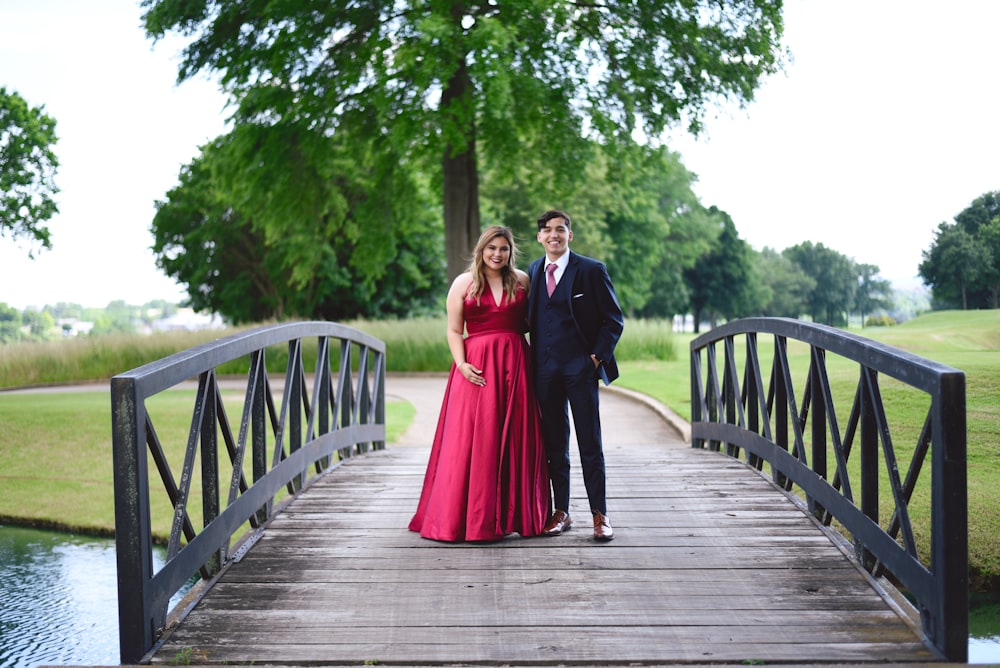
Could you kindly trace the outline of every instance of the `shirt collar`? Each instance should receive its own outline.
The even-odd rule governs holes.
[[[563,254],[554,262],[549,262],[547,257],[546,260],[544,269],[547,269],[548,264],[556,264],[558,268],[556,272],[560,272],[564,271],[568,264],[570,253],[569,251]]]

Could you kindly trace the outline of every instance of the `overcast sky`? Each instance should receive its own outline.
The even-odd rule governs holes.
[[[726,109],[710,114],[705,134],[696,140],[677,132],[671,144],[699,179],[695,189],[704,205],[716,205],[731,215],[742,238],[758,249],[768,246],[780,250],[804,241],[820,242],[860,262],[878,265],[883,276],[901,287],[918,286],[917,267],[938,223],[949,221],[980,195],[1000,189],[1000,39],[1000,0],[792,0],[786,3],[786,43],[795,58],[784,73],[769,79],[746,110]],[[49,224],[54,248],[29,261],[25,244],[0,238],[0,301],[18,308],[65,302],[101,307],[118,298],[137,305],[153,299],[183,300],[184,291],[155,268],[149,229],[156,201],[177,184],[178,169],[198,154],[198,147],[225,130],[224,97],[204,78],[175,85],[179,42],[165,41],[154,47],[141,30],[138,0],[0,0],[0,85],[17,92],[57,120],[59,213]]]

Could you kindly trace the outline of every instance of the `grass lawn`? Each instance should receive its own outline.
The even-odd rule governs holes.
[[[0,520],[90,534],[112,536],[114,532],[114,491],[109,390],[98,391],[30,393],[0,393]],[[195,391],[169,390],[153,398],[147,406],[162,443],[174,443],[179,451],[167,452],[175,472],[180,470]],[[408,402],[393,401],[386,404],[388,443],[398,437],[412,420],[416,410]],[[155,533],[161,537],[169,534],[171,510],[164,493],[152,498]],[[231,423],[238,427],[242,394],[224,398]],[[188,505],[196,513],[201,504],[196,500]],[[192,497],[196,499],[198,484],[192,484]]]

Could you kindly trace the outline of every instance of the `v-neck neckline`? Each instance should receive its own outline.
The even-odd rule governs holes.
[[[493,304],[496,308],[500,308],[502,306],[505,290],[504,282],[501,276],[499,280],[500,285],[499,288],[499,301],[488,276],[486,276],[486,287],[490,295]]]
[[[501,287],[499,298],[499,302],[491,286],[488,286],[494,306],[498,308],[502,307],[503,302],[504,294],[503,288]]]

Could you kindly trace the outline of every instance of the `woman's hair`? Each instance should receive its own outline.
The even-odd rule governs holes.
[[[469,269],[473,279],[466,297],[475,297],[478,301],[487,287],[483,257],[484,252],[489,242],[498,237],[503,237],[510,246],[510,253],[507,264],[501,268],[504,291],[508,301],[513,300],[520,285],[514,269],[518,252],[512,232],[508,227],[493,225],[484,230],[475,246]]]

